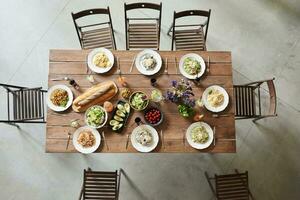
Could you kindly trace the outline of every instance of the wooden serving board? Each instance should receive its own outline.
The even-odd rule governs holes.
[[[204,115],[203,121],[216,128],[216,143],[208,148],[203,150],[197,150],[190,147],[185,138],[185,132],[187,128],[193,121],[185,119],[178,114],[177,109],[177,105],[169,102],[165,102],[161,103],[160,107],[164,115],[164,121],[160,126],[155,127],[158,132],[163,131],[163,141],[161,137],[158,147],[152,152],[164,153],[162,152],[194,152],[231,153],[236,152],[234,107],[231,52],[220,52],[200,51],[195,53],[201,55],[207,64],[208,56],[210,60],[209,71],[204,74],[201,78],[200,84],[197,86],[193,83],[193,89],[196,98],[199,98],[207,87],[211,85],[219,85],[225,88],[229,95],[230,100],[229,105],[224,111],[218,114],[227,116],[213,117],[212,113],[203,108],[196,110]],[[135,55],[140,51],[113,51],[115,58],[115,63],[111,71],[103,75],[93,74],[95,81],[98,82],[109,80],[115,81],[120,90],[122,87],[117,81],[118,76],[117,71],[117,66],[120,66],[122,76],[125,77],[129,87],[134,91],[144,91],[149,97],[153,88],[150,83],[150,78],[155,76],[158,84],[157,88],[165,92],[171,85],[171,80],[179,80],[184,77],[179,72],[178,65],[180,58],[185,54],[191,52],[181,51],[159,51],[163,61],[163,66],[159,73],[150,77],[140,74],[134,66],[131,73],[129,72]],[[87,56],[90,50],[50,50],[49,61],[49,76],[48,87],[58,84],[69,84],[65,81],[51,81],[52,78],[68,77],[74,79],[80,86],[83,91],[93,85],[86,79],[87,73]],[[76,113],[70,108],[62,113],[56,113],[48,108],[47,115],[46,148],[46,152],[77,152],[72,143],[72,136],[67,150],[66,148],[68,136],[68,132],[74,133],[75,129],[69,126],[71,120],[75,119],[79,119],[80,124],[84,126],[84,113]],[[139,116],[143,119],[143,113],[132,110],[125,128],[118,134],[111,131],[108,125],[98,131],[100,132],[105,131],[105,138],[96,152],[122,153],[137,152],[133,147],[129,141],[128,147],[126,150],[127,136],[136,126],[134,122],[135,117]],[[110,101],[115,104],[122,97],[118,94]],[[81,93],[70,86],[76,98]],[[169,73],[164,73],[166,65]]]

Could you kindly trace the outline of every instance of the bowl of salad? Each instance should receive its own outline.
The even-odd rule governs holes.
[[[134,110],[141,111],[143,110],[148,106],[149,102],[148,96],[143,92],[139,91],[133,93],[132,94],[129,99],[129,103]]]
[[[206,66],[205,67],[205,63],[203,59],[200,55],[194,53],[190,53],[181,57],[179,64],[179,69],[181,74],[187,78],[190,79],[195,79],[200,77],[204,74]]]
[[[100,128],[104,126],[107,121],[108,117],[108,115],[104,108],[102,106],[96,105],[87,109],[87,110],[85,113],[85,121],[88,126],[92,128]]]

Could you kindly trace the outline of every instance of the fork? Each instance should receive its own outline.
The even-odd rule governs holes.
[[[71,134],[72,133],[68,132],[68,138],[66,148],[67,151],[68,149],[70,140]]]
[[[63,77],[59,78],[53,78],[49,80],[54,81],[60,81],[62,80],[67,81],[71,79],[68,77]]]
[[[105,138],[105,134],[103,130],[101,134],[103,138],[107,148],[107,150],[109,150],[108,143],[107,145],[107,140]]]
[[[129,138],[129,134],[127,134],[126,149],[128,148]]]
[[[216,118],[221,117],[226,117],[231,115],[228,114],[212,114],[212,117]]]
[[[168,73],[168,58],[166,58],[165,69],[164,73],[165,72],[167,75]]]
[[[175,56],[175,66],[176,74],[178,74],[177,62],[177,58]]]
[[[214,147],[216,144],[215,129],[216,131],[215,125],[213,128],[213,138],[214,136],[213,142]]]
[[[210,70],[210,57],[208,55],[208,62],[207,60],[208,66],[206,71],[209,72]]]
[[[134,56],[130,69],[129,73],[131,73],[133,69],[134,64],[136,59],[136,56]]]

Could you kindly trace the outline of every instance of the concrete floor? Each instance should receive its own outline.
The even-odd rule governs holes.
[[[226,173],[235,168],[242,170],[249,170],[251,191],[257,199],[270,200],[293,200],[300,199],[300,162],[299,158],[300,142],[300,103],[299,99],[300,87],[300,41],[300,2],[296,0],[257,0],[247,1],[229,0],[225,1],[207,0],[165,0],[163,5],[161,49],[170,50],[170,38],[165,35],[171,21],[173,10],[198,9],[212,9],[212,13],[207,44],[209,50],[232,50],[235,84],[276,76],[276,87],[279,98],[278,107],[278,117],[261,120],[257,125],[248,120],[236,122],[237,140],[237,154],[98,154],[85,156],[78,154],[44,154],[45,132],[45,125],[22,125],[20,131],[13,127],[1,124],[0,151],[0,199],[13,200],[29,199],[34,200],[73,199],[77,198],[82,180],[82,170],[89,166],[96,170],[114,170],[122,167],[129,177],[121,180],[120,200],[181,200],[212,199],[212,194],[204,177],[204,170],[213,173]],[[80,48],[72,22],[70,13],[89,8],[110,6],[115,29],[118,48],[123,50],[125,46],[124,34],[123,1],[75,0],[13,0],[1,2],[0,25],[0,82],[21,85],[47,87],[48,65],[48,50],[54,48]],[[1,109],[5,110],[5,101],[1,98]]]

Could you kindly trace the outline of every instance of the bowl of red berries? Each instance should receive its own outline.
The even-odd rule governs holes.
[[[144,114],[144,117],[147,124],[148,122],[148,124],[153,126],[157,126],[162,123],[163,119],[163,115],[161,111],[158,108],[152,107],[148,109],[147,109]]]

